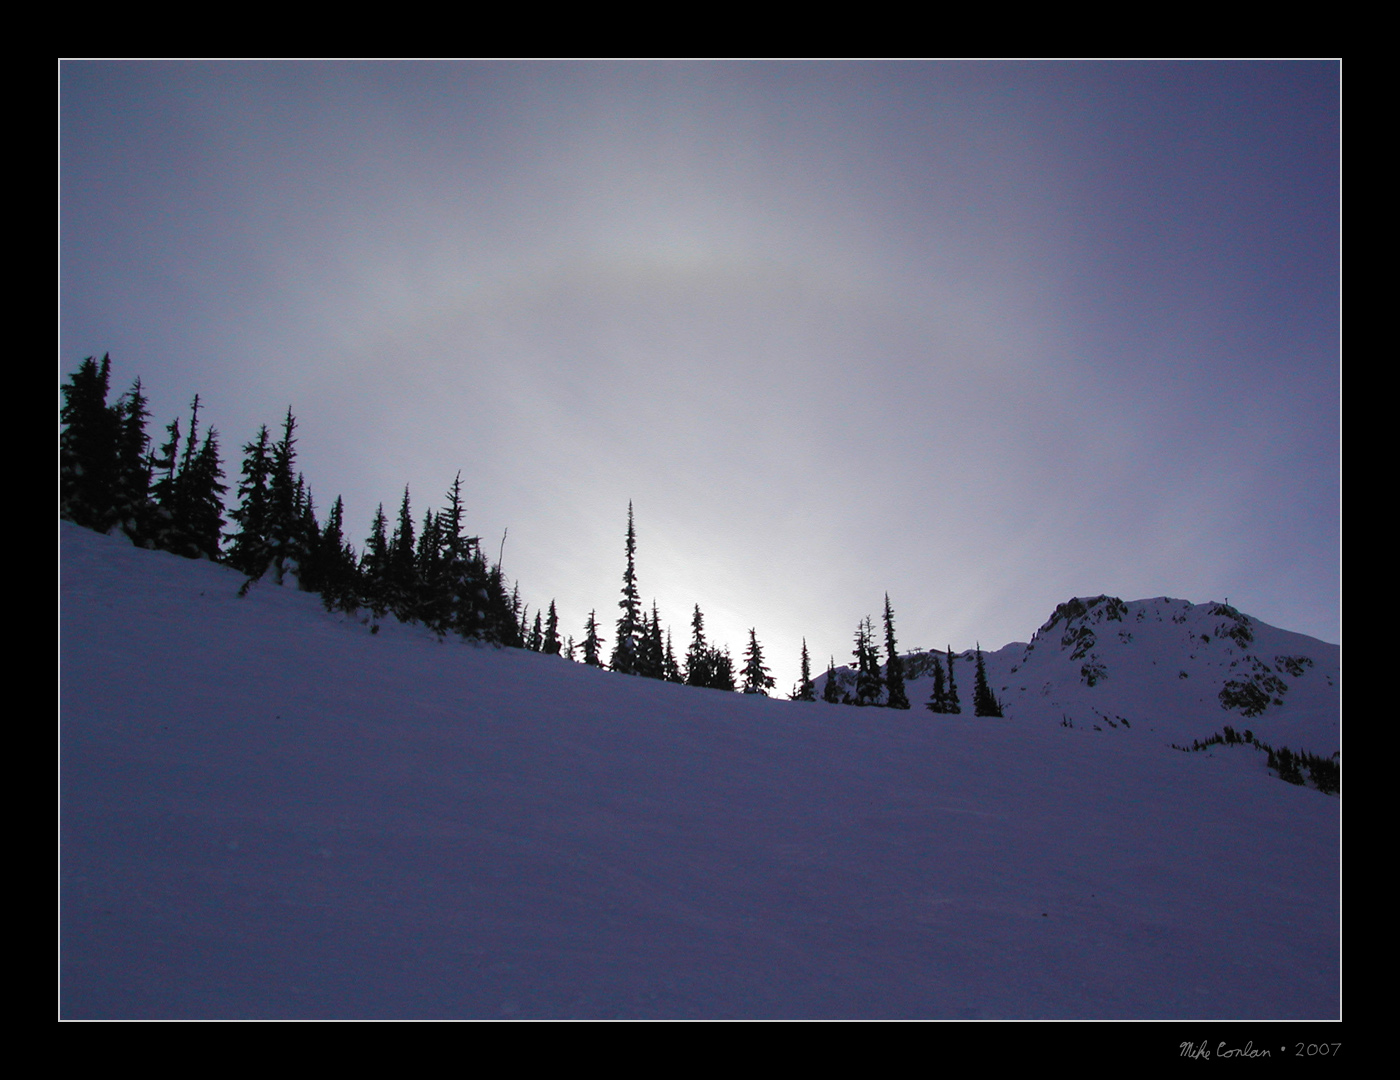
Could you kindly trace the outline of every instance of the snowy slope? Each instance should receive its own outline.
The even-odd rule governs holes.
[[[528,652],[477,648],[390,623],[377,634],[293,591],[259,587],[238,600],[239,577],[224,568],[145,551],[65,525],[61,537],[61,1014],[67,1017],[1336,1017],[1339,1013],[1339,799],[1277,781],[1248,747],[1185,755],[1140,723],[1101,738],[1014,713],[1002,722],[757,699],[613,675]]]

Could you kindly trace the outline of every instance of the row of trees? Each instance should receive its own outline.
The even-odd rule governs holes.
[[[668,630],[663,643],[660,617],[654,601],[650,615],[641,609],[636,570],[636,538],[634,509],[629,501],[625,546],[626,560],[616,637],[608,667],[617,672],[730,691],[737,690],[733,661],[727,649],[713,646],[706,640],[703,616],[697,604],[692,616],[692,640],[683,665],[676,660]],[[824,702],[909,710],[903,659],[897,648],[892,604],[887,593],[884,599],[884,639],[887,661],[882,667],[873,622],[868,616],[858,625],[855,640],[855,675],[838,672],[832,657],[823,689]],[[946,685],[940,657],[930,653],[935,687],[926,708],[936,713],[955,714],[962,712],[953,671],[954,655],[948,648]],[[751,627],[742,674],[742,693],[766,695],[774,685],[755,631]],[[988,683],[979,644],[976,653],[974,711],[977,716],[999,717],[1004,714]],[[816,687],[805,637],[800,655],[800,679],[788,698],[798,701],[816,701]],[[596,609],[585,626],[582,662],[603,668]]]
[[[535,614],[532,630],[517,587],[508,590],[499,564],[489,565],[477,537],[465,535],[460,473],[447,493],[445,506],[415,523],[407,486],[393,528],[380,504],[360,555],[345,538],[344,505],[338,496],[323,523],[318,522],[311,490],[296,467],[296,419],[289,407],[276,441],[265,424],[244,448],[231,532],[225,537],[224,477],[217,431],[200,427],[200,399],[194,398],[185,432],[178,417],[165,428],[165,440],[155,449],[145,429],[151,413],[139,379],[110,406],[111,361],[105,354],[100,363],[89,356],[62,388],[60,456],[60,512],[63,517],[101,532],[121,531],[140,546],[224,562],[247,576],[243,592],[260,579],[293,584],[321,595],[326,607],[422,623],[435,631],[566,657],[604,668],[597,612],[590,612],[581,646],[560,637],[556,606]],[[700,607],[693,608],[691,642],[683,661],[677,659],[668,629],[664,636],[657,604],[643,610],[637,583],[635,520],[629,503],[620,612],[608,665],[613,671],[690,685],[764,695],[775,686],[754,628],[739,672],[728,649],[708,642]],[[903,660],[897,650],[892,605],[885,595],[883,640],[888,660],[882,667],[872,620],[867,616],[856,629],[854,679],[829,666],[823,694],[825,702],[908,709]],[[933,657],[934,691],[927,707],[937,713],[960,713],[950,649],[946,688],[940,659]],[[977,715],[1002,715],[986,681],[979,647],[975,699]],[[801,679],[789,698],[816,700],[806,640],[802,641]]]
[[[245,447],[230,535],[225,539],[224,476],[215,429],[199,430],[200,398],[192,403],[188,432],[182,434],[178,418],[166,427],[166,440],[155,450],[145,430],[150,411],[139,380],[109,406],[111,363],[87,358],[61,389],[60,516],[101,532],[121,531],[139,546],[223,562],[247,576],[243,591],[260,579],[293,584],[321,595],[327,608],[356,611],[365,607],[379,617],[391,612],[404,621],[419,621],[441,634],[451,633],[504,645],[524,646],[519,589],[508,590],[499,565],[489,565],[477,538],[466,535],[459,473],[441,511],[428,511],[416,532],[407,487],[392,533],[381,503],[361,556],[345,541],[343,500],[337,498],[324,524],[318,523],[311,491],[296,467],[296,419],[289,408],[276,442],[265,425]]]
[[[605,642],[599,631],[596,610],[592,611],[584,628],[583,663],[619,672],[694,686],[734,691],[738,688],[733,658],[727,649],[712,645],[706,639],[703,614],[697,603],[693,611],[691,643],[683,662],[677,659],[669,629],[662,635],[662,623],[655,600],[649,613],[642,609],[637,581],[635,517],[630,501],[625,545],[626,561],[614,644],[606,666],[602,660],[602,647]],[[742,692],[765,695],[775,682],[768,672],[755,630],[751,630],[742,677]],[[572,658],[572,647],[565,653]]]
[[[111,358],[105,354],[101,362],[89,356],[62,388],[60,455],[60,513],[64,518],[103,533],[119,530],[141,546],[171,551],[189,557],[219,558],[223,525],[223,479],[217,431],[207,427],[200,440],[198,395],[192,405],[188,432],[182,435],[178,417],[166,429],[166,441],[154,451],[145,427],[150,416],[148,402],[139,379],[110,406]]]

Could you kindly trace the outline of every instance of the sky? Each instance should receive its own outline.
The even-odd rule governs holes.
[[[468,523],[535,611],[557,601],[562,631],[577,636],[594,608],[610,642],[622,589],[628,504],[635,506],[638,586],[684,652],[697,603],[710,639],[741,657],[753,627],[782,693],[792,686],[804,637],[817,668],[850,662],[857,623],[892,602],[901,650],[1023,641],[1069,596],[1220,600],[1285,629],[1340,642],[1340,66],[1337,62],[1045,63],[919,62],[64,62],[60,63],[60,381],[87,356],[111,353],[115,395],[139,376],[151,400],[153,437],[199,393],[203,420],[217,427],[231,488],[247,441],[295,411],[300,466],[322,513],[342,495],[351,542],[361,549],[379,503],[393,519],[408,484],[416,525],[461,475]]]

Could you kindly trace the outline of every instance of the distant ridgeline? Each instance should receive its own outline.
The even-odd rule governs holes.
[[[1133,601],[1103,595],[1062,602],[1027,643],[1014,643],[987,655],[979,649],[916,651],[900,657],[903,691],[934,714],[962,713],[957,685],[970,667],[979,686],[985,677],[993,701],[1006,717],[1091,732],[1157,732],[1203,746],[1236,745],[1224,736],[1199,738],[1218,729],[1221,712],[1251,720],[1250,738],[1238,741],[1270,752],[1269,768],[1293,782],[1306,772],[1321,790],[1337,790],[1336,754],[1325,758],[1290,746],[1331,751],[1340,745],[1340,648],[1254,620],[1226,603],[1197,604],[1165,597]],[[822,700],[858,704],[861,671],[856,667],[831,667],[819,682]],[[995,715],[985,707],[972,709],[978,715]]]
[[[110,406],[110,358],[104,355],[100,363],[90,356],[61,388],[60,516],[98,532],[123,534],[138,546],[222,562],[247,575],[244,591],[256,580],[286,581],[321,595],[327,609],[369,610],[378,618],[389,612],[406,621],[418,621],[437,631],[505,645],[521,645],[523,616],[517,588],[508,594],[499,565],[489,565],[476,538],[464,535],[459,473],[440,512],[428,511],[416,539],[407,486],[392,535],[381,503],[362,556],[344,540],[343,501],[337,497],[324,524],[318,522],[310,488],[296,468],[295,418],[289,408],[275,443],[265,425],[245,447],[232,530],[225,540],[224,477],[217,430],[207,425],[200,433],[200,397],[193,400],[187,431],[182,433],[179,417],[166,426],[165,439],[157,449],[145,432],[150,410],[139,379]]]

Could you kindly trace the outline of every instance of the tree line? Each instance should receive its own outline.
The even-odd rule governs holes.
[[[225,513],[225,479],[216,429],[200,425],[201,400],[195,395],[185,429],[177,416],[157,447],[146,432],[151,410],[139,379],[110,405],[111,361],[86,358],[61,389],[60,516],[101,533],[121,532],[138,546],[221,562],[246,575],[242,593],[259,580],[293,584],[320,595],[327,610],[360,611],[422,624],[436,632],[554,655],[623,673],[683,684],[766,696],[775,685],[754,628],[738,670],[728,648],[708,642],[700,606],[693,607],[690,644],[683,659],[677,659],[669,627],[663,636],[657,603],[644,610],[637,583],[635,519],[630,502],[625,543],[626,562],[613,646],[606,664],[596,609],[590,612],[581,641],[561,635],[556,604],[534,614],[533,626],[517,585],[508,589],[500,565],[488,562],[478,537],[467,535],[459,472],[438,511],[429,509],[416,527],[407,485],[393,526],[380,503],[361,553],[346,540],[343,501],[337,497],[323,523],[318,519],[311,490],[296,466],[296,418],[289,407],[276,439],[265,424],[244,447],[234,509]],[[821,699],[829,703],[909,709],[904,666],[895,638],[893,607],[885,595],[884,644],[888,660],[881,665],[873,622],[868,616],[856,627],[854,676],[829,666]],[[923,674],[931,657],[934,687],[926,708],[941,715],[961,713],[950,647],[946,675],[937,654],[915,658]],[[1001,716],[1001,708],[989,688],[978,646],[973,709],[978,716]],[[799,683],[788,696],[793,701],[817,700],[805,638]]]
[[[137,546],[222,562],[247,576],[242,592],[262,579],[320,594],[327,610],[368,611],[424,624],[435,631],[508,646],[523,646],[522,609],[518,587],[508,590],[499,564],[489,564],[476,537],[466,535],[459,473],[441,510],[429,510],[416,530],[407,486],[392,530],[380,504],[361,554],[346,541],[343,502],[338,496],[323,524],[318,520],[311,491],[296,465],[296,418],[289,407],[276,440],[265,424],[244,448],[235,506],[226,519],[223,496],[228,492],[215,428],[200,429],[200,399],[195,396],[184,432],[178,417],[166,427],[164,442],[155,447],[145,429],[151,412],[139,379],[110,405],[111,357],[86,358],[61,389],[60,517],[103,533],[122,532]]]

